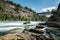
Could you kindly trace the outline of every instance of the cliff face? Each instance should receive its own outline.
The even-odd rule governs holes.
[[[57,15],[54,15],[49,18],[47,22],[47,25],[51,27],[60,27],[60,18],[58,17],[58,13]],[[57,16],[57,17],[56,18],[56,16]]]
[[[0,1],[0,20],[3,21],[7,21],[5,20],[9,21],[13,20],[14,21],[15,20],[16,21],[20,20],[18,21],[31,21],[29,20],[35,21],[39,20],[39,15],[35,13],[37,12],[35,12],[31,9],[27,7],[23,7],[19,4],[17,4],[11,1]]]
[[[53,12],[53,16],[50,17],[47,22],[47,25],[51,27],[55,27],[60,28],[60,3],[57,10],[58,11]]]

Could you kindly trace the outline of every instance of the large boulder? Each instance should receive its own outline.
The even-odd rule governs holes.
[[[53,16],[52,16],[48,19],[47,24],[49,27],[53,27],[60,28],[60,3],[57,10],[58,11],[53,12]]]
[[[60,13],[56,13],[58,14],[55,14],[48,19],[47,24],[48,26],[53,27],[60,27]]]

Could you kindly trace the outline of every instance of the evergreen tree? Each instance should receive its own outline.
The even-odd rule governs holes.
[[[60,9],[60,2],[57,9],[58,12]]]

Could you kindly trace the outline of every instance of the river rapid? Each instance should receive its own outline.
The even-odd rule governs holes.
[[[34,29],[36,26],[37,25],[40,23],[41,24],[47,23],[44,21],[30,21],[29,23],[25,24],[24,23],[28,22],[26,21],[0,21],[0,36],[1,36],[11,33],[22,33],[24,29]],[[56,36],[56,32],[59,32],[57,28],[53,28],[46,26],[48,25],[43,25],[47,30],[47,32],[49,32],[52,37],[56,39],[57,37]],[[45,34],[47,35],[49,34]]]

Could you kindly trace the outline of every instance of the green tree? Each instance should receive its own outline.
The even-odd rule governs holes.
[[[25,7],[25,9],[28,9],[28,7]]]
[[[16,4],[16,7],[23,7],[19,4]]]
[[[1,3],[0,5],[0,10],[2,10],[2,12],[5,8]]]
[[[60,7],[60,2],[58,5],[57,11],[59,11]]]
[[[35,11],[30,8],[28,8],[27,6],[24,8],[34,13],[37,13]]]

